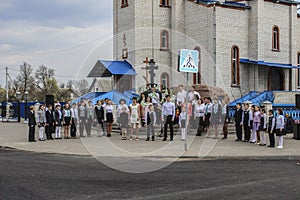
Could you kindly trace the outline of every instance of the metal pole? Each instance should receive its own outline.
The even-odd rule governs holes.
[[[188,71],[186,74],[186,82],[187,80],[186,85],[186,101],[185,99],[186,103],[186,116],[185,131],[185,137],[184,146],[184,150],[187,151],[187,133],[188,129],[187,131],[188,125],[188,80],[189,76],[188,75]]]
[[[6,102],[8,102],[8,67],[6,67]]]

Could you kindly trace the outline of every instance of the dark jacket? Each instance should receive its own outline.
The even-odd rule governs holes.
[[[237,110],[236,110],[234,117],[235,119],[235,123],[239,125],[240,125],[241,122],[244,122],[242,121],[243,119],[243,110],[241,109]]]
[[[248,126],[249,116],[250,111],[248,110],[244,111],[243,112],[244,115],[243,124]]]
[[[99,110],[98,106],[96,106],[95,107],[95,118],[99,119],[100,120],[104,120],[104,110],[102,106],[99,106],[100,108]]]
[[[29,111],[28,114],[28,126],[35,126],[36,125],[36,121],[34,112]]]
[[[46,120],[47,124],[52,125],[53,125],[54,121],[54,114],[53,113],[54,111],[49,112],[51,111],[49,110],[47,110],[46,113]]]

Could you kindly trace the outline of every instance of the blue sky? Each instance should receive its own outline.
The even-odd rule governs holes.
[[[112,59],[112,51],[113,19],[112,0],[14,0],[0,0],[0,7],[0,82],[1,86],[5,86],[4,82],[5,74],[4,67],[7,66],[13,69],[18,69],[23,62],[27,62],[35,68],[43,64],[55,70],[58,80],[63,83],[63,79],[85,78],[85,72],[89,70],[93,67],[91,63],[96,63],[96,59]],[[13,79],[17,72],[13,70],[8,70]],[[92,58],[87,56],[92,52],[98,56]],[[86,59],[95,59],[87,64]],[[71,76],[66,78],[63,76]]]

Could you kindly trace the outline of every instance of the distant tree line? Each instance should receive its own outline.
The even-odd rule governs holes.
[[[88,92],[89,88],[89,84],[87,80],[84,79],[80,80],[68,80],[66,84],[58,84],[58,82],[55,78],[55,70],[43,65],[39,66],[34,72],[32,66],[24,62],[20,67],[19,72],[14,80],[8,82],[8,85],[9,101],[13,101],[17,99],[16,95],[17,91],[20,92],[20,100],[26,100],[24,95],[27,90],[28,94],[28,101],[45,101],[45,96],[49,94],[54,95],[54,98],[59,101],[66,101],[70,100],[71,93],[75,96],[80,96]],[[0,100],[1,102],[6,100],[6,88],[0,87]]]

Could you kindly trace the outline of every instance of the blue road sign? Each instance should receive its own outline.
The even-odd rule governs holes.
[[[181,50],[180,51],[179,67],[178,71],[181,72],[199,73],[198,72],[199,54],[200,53],[196,50],[193,50],[183,49]]]

